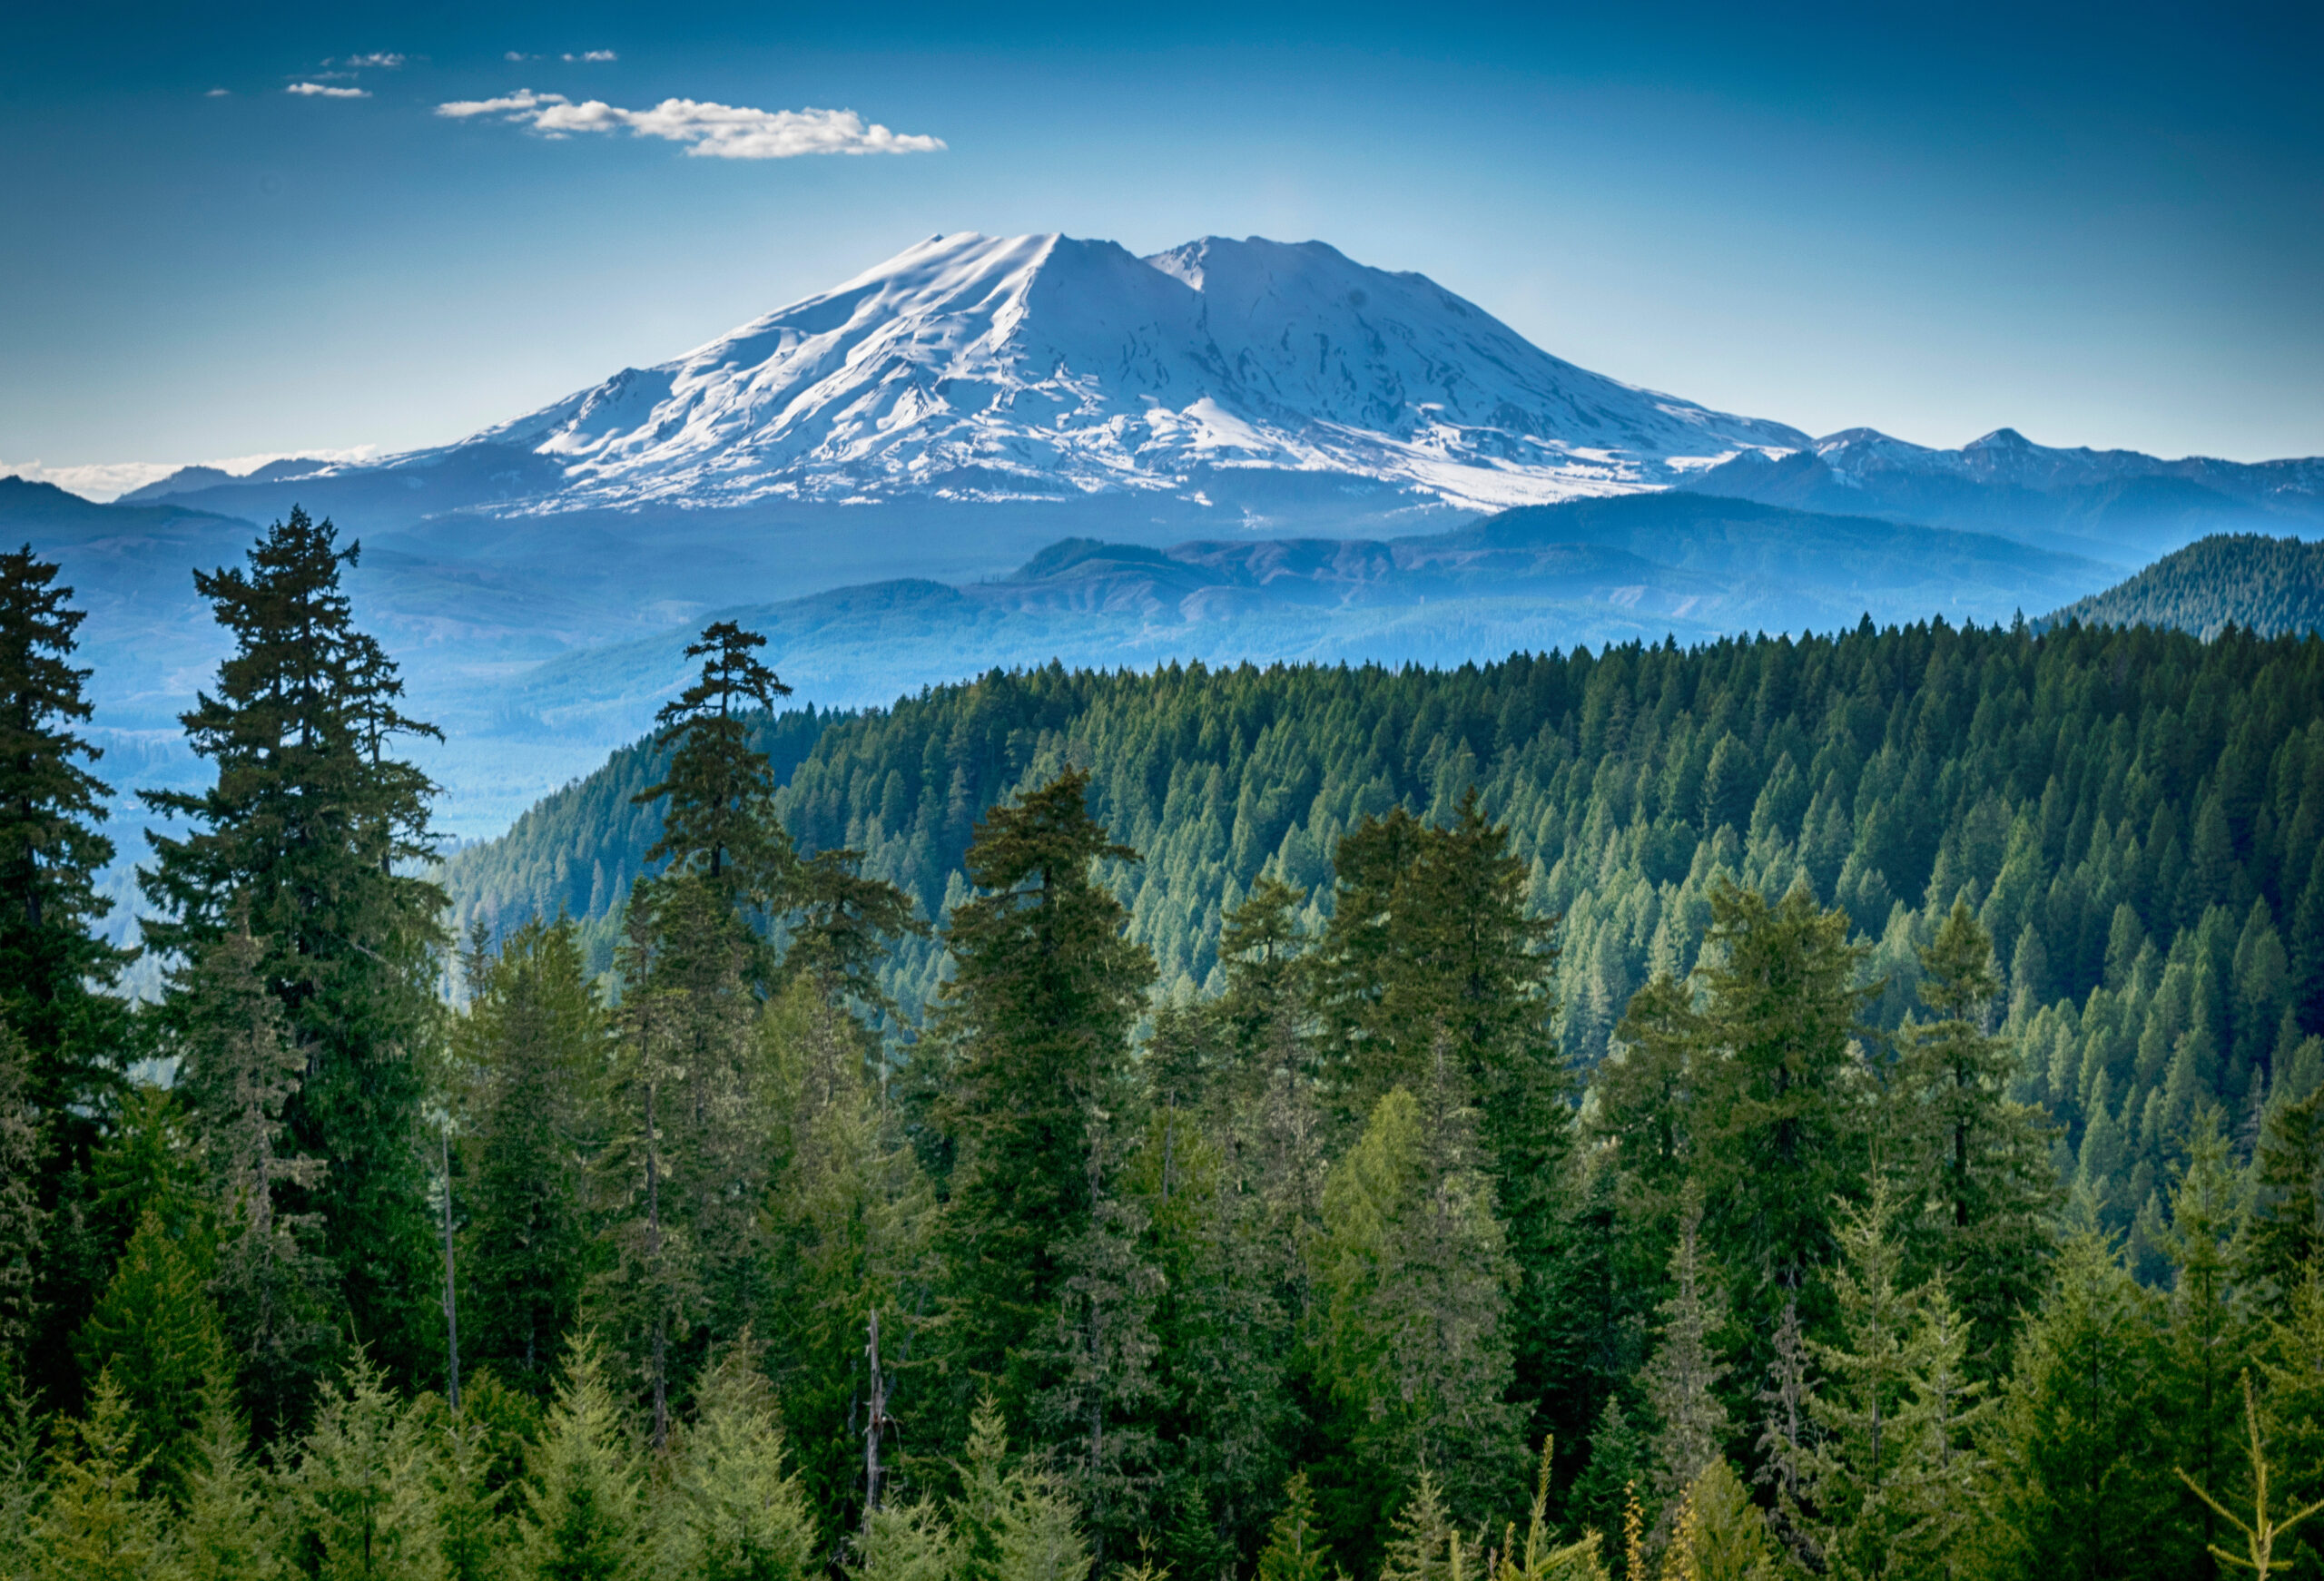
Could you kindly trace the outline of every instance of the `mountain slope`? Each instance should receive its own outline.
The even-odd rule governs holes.
[[[2209,641],[2230,626],[2268,635],[2324,632],[2324,543],[2240,534],[2209,537],[2167,556],[2119,584],[2058,609],[2043,621],[2045,627],[2077,622],[2086,624],[2140,625],[2184,630]]]
[[[1363,479],[1424,501],[1487,507],[1659,486],[1748,447],[1797,447],[1807,437],[1783,425],[1722,414],[1583,370],[1543,352],[1483,310],[1418,275],[1365,268],[1324,244],[1207,238],[1143,260],[1108,241],[959,234],[931,238],[833,290],[783,308],[667,363],[630,370],[448,447],[325,471],[322,482],[399,476],[424,490],[476,473],[477,503],[542,510],[680,501],[693,507],[788,501],[1059,499],[1125,490],[1215,501],[1241,492],[1246,474],[1281,472]],[[231,484],[221,500],[268,485]]]

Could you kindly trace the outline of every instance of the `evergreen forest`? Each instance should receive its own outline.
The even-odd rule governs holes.
[[[1000,671],[860,714],[792,708],[753,630],[714,621],[650,738],[528,814],[505,840],[440,859],[400,675],[349,604],[359,549],[295,510],[234,565],[193,574],[232,649],[181,723],[209,788],[148,792],[141,950],[109,944],[101,874],[116,857],[69,587],[28,547],[0,564],[0,1576],[848,1581],[1467,1581],[2324,1575],[2324,640],[2102,624],[1909,627],[1518,657],[1483,667]]]

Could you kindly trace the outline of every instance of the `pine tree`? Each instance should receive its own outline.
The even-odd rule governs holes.
[[[1728,1370],[1717,1358],[1711,1339],[1725,1319],[1717,1291],[1707,1288],[1709,1272],[1704,1265],[1699,1235],[1702,1209],[1699,1196],[1690,1190],[1682,1206],[1679,1239],[1669,1264],[1674,1295],[1661,1306],[1663,1322],[1659,1346],[1645,1372],[1645,1390],[1659,1424],[1653,1439],[1658,1495],[1667,1501],[1694,1485],[1706,1467],[1722,1458],[1729,1434],[1729,1418],[1718,1390]]]
[[[862,1540],[854,1573],[859,1581],[952,1581],[957,1561],[951,1532],[935,1505],[922,1499],[908,1504],[884,1504],[872,1511]]]
[[[2287,1292],[2300,1281],[2304,1267],[2324,1257],[2324,1085],[2303,1097],[2271,1109],[2265,1120],[2254,1169],[2256,1193],[2242,1271],[2251,1282]]]
[[[1826,1382],[1810,1405],[1810,1416],[1823,1436],[1807,1461],[1808,1527],[1831,1573],[1849,1576],[1886,1576],[1897,1570],[1898,1550],[1917,1515],[1908,1473],[1916,1442],[1928,1430],[1920,1401],[1914,1398],[1910,1350],[1918,1313],[1913,1293],[1902,1285],[1902,1249],[1896,1232],[1894,1205],[1885,1183],[1875,1182],[1869,1204],[1844,1206],[1838,1233],[1841,1259],[1833,1274],[1840,1337],[1837,1344],[1810,1343]]]
[[[276,1522],[277,1512],[247,1454],[248,1431],[232,1407],[231,1390],[213,1384],[203,1391],[200,1425],[184,1481],[183,1515],[175,1532],[173,1581],[271,1581],[288,1573],[287,1558]]]
[[[1423,1462],[1405,1498],[1391,1520],[1379,1567],[1380,1581],[1452,1581],[1461,1571],[1460,1533],[1439,1485],[1427,1466]]]
[[[2244,1217],[2238,1176],[2215,1109],[2206,1109],[2190,1143],[2188,1158],[2171,1195],[2169,1227],[2160,1240],[2173,1271],[2163,1339],[2161,1398],[2166,1419],[2172,1424],[2171,1456],[2203,1488],[2221,1488],[2225,1466],[2236,1454],[2237,1380],[2249,1363],[2249,1321],[2232,1272]],[[2198,1498],[2182,1499],[2182,1512],[2198,1542],[2186,1562],[2200,1571],[2221,1536],[2214,1511]]]
[[[987,1397],[972,1411],[961,1464],[955,1468],[961,1488],[950,1509],[957,1581],[1086,1581],[1093,1564],[1088,1547],[1080,1535],[1072,1507],[1055,1475],[1039,1468],[1010,1463],[1006,1435],[993,1402]]]
[[[1782,1573],[1766,1520],[1732,1466],[1723,1457],[1708,1462],[1684,1493],[1689,1519],[1666,1556],[1663,1575],[1684,1576],[1689,1581],[1776,1581]]]
[[[1328,1581],[1328,1553],[1319,1526],[1315,1505],[1305,1471],[1295,1472],[1284,1487],[1282,1506],[1268,1527],[1268,1540],[1259,1554],[1256,1571],[1257,1581]]]
[[[1915,1292],[1915,1322],[1905,1356],[1908,1398],[1898,1419],[1906,1435],[1900,1474],[1901,1508],[1907,1518],[1894,1550],[1901,1572],[1941,1577],[1976,1575],[1986,1534],[1984,1518],[1992,1469],[1982,1447],[1995,1401],[1986,1397],[1984,1380],[1973,1375],[1969,1363],[1973,1331],[1954,1303],[1941,1274]]]
[[[2047,1126],[2037,1112],[2007,1097],[2017,1058],[2009,1042],[1983,1030],[2000,986],[1992,966],[1991,941],[1963,899],[1958,899],[1930,946],[1921,951],[1920,998],[1938,1019],[1906,1029],[1895,1081],[1910,1120],[1910,1158],[1902,1183],[1911,1201],[1925,1203],[1926,1224],[1902,1226],[1915,1244],[1912,1270],[1919,1278],[1941,1271],[1974,1330],[1976,1352],[1988,1377],[1997,1370],[2018,1312],[2038,1299],[2048,1238],[2044,1221],[2060,1195],[2047,1152]]]
[[[1700,973],[1709,998],[1700,1018],[1705,1090],[1698,1144],[1707,1206],[1706,1231],[1748,1332],[1768,1334],[1786,1304],[1796,1301],[1809,1334],[1824,1332],[1830,1298],[1815,1272],[1831,1263],[1835,1250],[1829,1203],[1861,1192],[1866,1164],[1859,1069],[1850,1047],[1861,1032],[1859,1016],[1878,992],[1856,982],[1867,948],[1849,940],[1847,914],[1819,908],[1802,884],[1772,907],[1759,895],[1723,882],[1710,892],[1713,924],[1705,947],[1718,957]]]
[[[954,908],[946,938],[956,967],[945,989],[940,1032],[951,1055],[938,1115],[957,1152],[940,1235],[946,1269],[948,1315],[961,1375],[990,1380],[1021,1401],[1035,1386],[1024,1369],[1037,1325],[1052,1319],[1067,1276],[1066,1252],[1093,1223],[1090,1160],[1102,1115],[1125,1098],[1129,1034],[1154,971],[1151,955],[1125,938],[1128,912],[1091,875],[1094,861],[1136,859],[1088,815],[1087,773],[1070,768],[1011,808],[994,808],[980,824],[966,861],[979,896]]]
[[[2117,1255],[2092,1231],[2069,1235],[2057,1254],[2043,1304],[2019,1337],[1994,1430],[1996,1558],[2005,1573],[2083,1577],[2171,1574],[2181,1556],[2164,1544],[2173,1526],[2174,1485],[2152,1448],[2162,1428],[2157,1385],[2159,1343],[2148,1299],[2125,1272]]]
[[[2259,1360],[2268,1436],[2276,1446],[2279,1487],[2294,1506],[2303,1506],[2324,1496],[2324,1271],[2311,1265],[2268,1316],[2268,1332]],[[2300,1573],[2313,1575],[2319,1562],[2316,1531],[2309,1530],[2290,1537],[2287,1545],[2296,1566],[2307,1567]]]
[[[147,1466],[133,1450],[138,1430],[130,1404],[108,1375],[100,1375],[93,1390],[87,1416],[67,1426],[53,1456],[50,1485],[30,1530],[34,1581],[143,1581],[160,1570],[167,1551],[163,1504],[141,1493]]]
[[[568,1350],[564,1383],[528,1459],[518,1574],[528,1581],[637,1581],[647,1574],[655,1532],[645,1488],[625,1437],[618,1410],[593,1342],[583,1336]]]
[[[12,1151],[29,1140],[13,1130],[25,1110],[40,1118],[32,1159],[9,1158],[0,1175],[11,1200],[0,1260],[18,1271],[0,1279],[0,1363],[53,1404],[64,1405],[78,1392],[68,1340],[103,1287],[103,1257],[74,1257],[72,1183],[85,1178],[108,1101],[118,1089],[128,1027],[125,1005],[107,993],[131,955],[95,936],[112,903],[96,890],[97,875],[114,859],[113,843],[99,830],[112,790],[88,771],[101,752],[74,731],[93,712],[82,690],[89,672],[70,664],[83,613],[69,606],[73,590],[54,584],[58,567],[35,557],[29,546],[0,555],[0,1022],[21,1039],[21,1090],[6,1120]],[[24,1216],[27,1205],[42,1220],[63,1218],[64,1237],[53,1245],[23,1239],[35,1223]],[[27,1269],[37,1277],[28,1292],[15,1290]],[[9,1262],[38,1253],[37,1262]]]
[[[784,878],[792,849],[770,808],[773,784],[767,757],[750,747],[746,727],[752,714],[770,709],[792,690],[754,656],[766,639],[727,621],[708,625],[684,656],[704,660],[700,678],[658,712],[656,747],[671,753],[666,778],[632,798],[640,806],[668,799],[661,837],[645,854],[647,863],[667,861],[675,872],[698,871],[722,895],[766,899]]]
[[[790,1469],[784,1436],[777,1421],[770,1391],[744,1350],[730,1350],[703,1379],[697,1416],[679,1442],[665,1543],[668,1568],[692,1581],[802,1581],[813,1573],[814,1533],[799,1479]]]
[[[859,1527],[864,1473],[862,1443],[867,1318],[875,1310],[884,1328],[882,1363],[891,1393],[917,1389],[918,1363],[899,1368],[899,1355],[912,1356],[916,1332],[911,1315],[926,1292],[926,1256],[934,1198],[868,1066],[867,1035],[859,1024],[805,981],[793,981],[763,1012],[756,1034],[767,1051],[776,1160],[763,1234],[765,1292],[757,1324],[805,1494],[820,1527],[832,1537]]]
[[[1623,1532],[1626,1512],[1639,1482],[1650,1471],[1650,1447],[1617,1397],[1609,1397],[1590,1435],[1588,1463],[1569,1491],[1566,1509],[1568,1527],[1580,1532],[1599,1534],[1610,1548]]]
[[[217,782],[204,793],[143,792],[148,808],[190,825],[182,835],[152,834],[156,860],[139,880],[157,916],[143,921],[147,943],[192,964],[224,933],[246,931],[264,945],[258,974],[278,998],[306,1076],[284,1106],[290,1136],[283,1155],[327,1159],[332,1167],[310,1193],[282,1186],[289,1212],[320,1214],[322,1250],[335,1265],[356,1332],[402,1372],[433,1344],[428,1297],[432,1236],[419,1139],[444,895],[434,884],[399,870],[433,855],[426,818],[432,787],[418,768],[387,754],[393,738],[439,733],[400,712],[401,682],[377,642],[354,627],[340,575],[357,562],[358,546],[338,549],[334,529],[295,509],[250,552],[248,567],[195,573],[195,584],[237,646],[182,722],[192,751],[216,766]],[[163,1009],[173,1019],[192,987],[180,968]]]
[[[242,1390],[270,1437],[303,1414],[331,1348],[330,1266],[312,1250],[318,1219],[283,1206],[284,1192],[310,1201],[326,1169],[322,1161],[290,1152],[285,1109],[300,1084],[302,1059],[288,1035],[281,1007],[261,977],[265,948],[245,930],[234,929],[208,941],[183,978],[175,1019],[181,1086],[193,1104],[210,1194],[221,1215],[211,1288]]]
[[[24,1381],[26,1349],[36,1331],[39,1315],[39,1281],[46,1216],[39,1198],[43,1115],[31,1100],[27,1049],[12,1027],[0,1021],[0,1399],[13,1395]]]
[[[36,558],[28,546],[0,555],[0,1018],[24,1037],[31,1058],[26,1087],[34,1106],[56,1119],[44,1168],[43,1203],[52,1202],[55,1173],[86,1154],[96,1139],[92,1120],[118,1080],[125,1008],[105,993],[131,955],[94,935],[112,906],[96,889],[97,874],[113,860],[114,844],[98,830],[112,790],[84,768],[102,753],[74,732],[93,715],[82,689],[90,673],[70,664],[84,612],[69,607],[73,589],[54,584],[59,567]]]
[[[495,957],[472,950],[469,1012],[453,1029],[453,1056],[464,1092],[459,1146],[466,1220],[459,1248],[463,1360],[470,1366],[489,1366],[537,1399],[552,1391],[552,1364],[573,1328],[596,1258],[587,1188],[611,1036],[609,1019],[584,963],[572,925],[534,919],[506,938]]]
[[[326,1581],[368,1581],[371,1577],[396,1577],[399,1581],[441,1581],[446,1573],[431,1470],[431,1449],[419,1411],[394,1397],[380,1369],[359,1355],[337,1384],[325,1386],[319,1411],[288,1479],[291,1521],[309,1571]]]
[[[109,1375],[131,1416],[133,1456],[146,1469],[153,1485],[173,1498],[180,1497],[196,1447],[204,1390],[226,1384],[229,1368],[214,1308],[207,1294],[206,1248],[187,1244],[170,1232],[160,1214],[149,1208],[125,1251],[109,1287],[74,1341],[85,1376]]]
[[[1334,1169],[1325,1191],[1317,1281],[1328,1293],[1318,1368],[1335,1415],[1328,1428],[1339,1448],[1331,1464],[1325,1507],[1344,1553],[1363,1560],[1382,1539],[1381,1519],[1417,1466],[1428,1466],[1456,1512],[1470,1520],[1501,1506],[1521,1469],[1521,1422],[1507,1402],[1512,1372],[1507,1313],[1511,1270],[1490,1187],[1477,1166],[1472,1117],[1445,1101],[1450,1080],[1436,1084],[1427,1107],[1400,1086],[1378,1102],[1363,1135]]]

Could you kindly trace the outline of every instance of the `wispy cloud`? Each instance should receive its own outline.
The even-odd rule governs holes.
[[[289,94],[305,97],[320,97],[339,99],[358,99],[370,97],[369,92],[360,88],[333,86],[310,81],[301,81],[290,85],[284,90]]]
[[[391,70],[399,68],[406,64],[408,58],[404,54],[389,52],[373,52],[347,57],[340,64],[350,67],[361,68],[369,67]]]
[[[922,134],[901,134],[879,123],[867,123],[852,110],[770,111],[684,99],[668,99],[648,110],[626,110],[595,99],[576,103],[563,95],[526,91],[497,98],[441,103],[435,113],[448,118],[495,117],[530,127],[550,137],[616,131],[686,144],[689,155],[746,160],[783,159],[814,154],[863,154],[936,152],[947,147],[940,138]]]
[[[564,62],[598,64],[615,62],[619,58],[615,51],[609,49],[588,50],[578,54],[568,53],[562,56]]]
[[[215,87],[207,91],[204,96],[211,97],[219,97],[231,96],[231,91],[222,87]]]

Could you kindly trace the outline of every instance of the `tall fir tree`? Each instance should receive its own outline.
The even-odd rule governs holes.
[[[292,1151],[285,1113],[303,1075],[303,1059],[288,1033],[282,1007],[261,977],[264,947],[239,928],[206,942],[182,981],[172,1043],[180,1060],[180,1085],[194,1106],[210,1198],[219,1219],[211,1287],[242,1395],[269,1439],[302,1417],[331,1353],[337,1303],[329,1265],[315,1249],[317,1214],[291,1211],[290,1201],[310,1200],[326,1167],[322,1161]]]
[[[1096,861],[1137,859],[1089,815],[1087,773],[1070,768],[1011,807],[994,808],[979,825],[966,864],[979,894],[954,908],[946,938],[955,964],[940,1014],[939,1033],[950,1056],[937,1115],[956,1151],[940,1234],[950,1341],[962,1384],[982,1379],[1020,1410],[1038,1384],[1029,1369],[1035,1331],[1053,1318],[1068,1276],[1067,1252],[1095,1222],[1090,1163],[1103,1115],[1126,1097],[1130,1031],[1155,972],[1150,953],[1127,938],[1128,912],[1091,870]]]
[[[97,874],[113,859],[114,844],[99,830],[112,790],[88,771],[102,752],[74,732],[94,712],[82,692],[90,672],[70,663],[84,613],[70,606],[73,588],[56,585],[57,565],[38,559],[29,546],[0,555],[0,1016],[24,1037],[31,1055],[30,1094],[36,1106],[58,1118],[52,1144],[68,1156],[84,1153],[94,1138],[85,1128],[118,1079],[125,1007],[105,993],[131,955],[94,934],[112,905],[96,889]]]
[[[1658,1347],[1645,1371],[1646,1392],[1658,1421],[1653,1443],[1657,1471],[1656,1492],[1667,1503],[1695,1484],[1706,1467],[1723,1458],[1730,1433],[1729,1419],[1719,1391],[1728,1370],[1717,1353],[1716,1336],[1724,1321],[1723,1303],[1712,1283],[1712,1271],[1706,1266],[1699,1236],[1702,1205],[1699,1195],[1690,1189],[1682,1203],[1679,1239],[1669,1264],[1673,1294],[1660,1308],[1663,1321]]]
[[[2038,1300],[2048,1239],[2046,1221],[2060,1194],[2047,1147],[2050,1127],[2038,1111],[2008,1096],[2017,1061],[2010,1042],[1985,1030],[2001,984],[1993,967],[1991,941],[1965,902],[1959,899],[1921,955],[1920,997],[1936,1019],[1906,1027],[1893,1085],[1902,1102],[1902,1189],[1922,1211],[1901,1227],[1912,1250],[1907,1270],[1916,1281],[1940,1271],[1973,1327],[1979,1370],[1991,1377],[2006,1359],[2001,1353],[2020,1311]]]
[[[460,1099],[460,1193],[465,1213],[459,1256],[463,1360],[490,1367],[515,1387],[544,1401],[552,1393],[554,1365],[576,1323],[598,1252],[590,1210],[589,1173],[603,1139],[598,1135],[612,1034],[611,1022],[568,921],[547,926],[536,918],[504,939],[496,956],[471,949],[468,1012],[453,1029],[452,1048]]]
[[[33,1325],[6,1346],[25,1386],[54,1406],[69,1404],[78,1392],[69,1340],[103,1287],[103,1256],[75,1256],[76,1183],[84,1182],[109,1098],[118,1090],[129,1027],[125,1004],[107,992],[131,955],[96,936],[112,903],[97,890],[97,876],[113,859],[114,845],[100,830],[112,790],[89,771],[102,752],[76,732],[93,712],[83,688],[90,672],[70,663],[84,613],[71,606],[72,588],[57,584],[58,568],[26,547],[0,555],[0,1021],[22,1038],[22,1102],[40,1119],[34,1158],[12,1162],[7,1179],[27,1183],[32,1211],[41,1219],[60,1218],[63,1234],[25,1265],[34,1282],[5,1323]]]
[[[1450,1072],[1422,1099],[1399,1085],[1379,1100],[1361,1137],[1334,1167],[1324,1197],[1324,1233],[1315,1245],[1319,1283],[1327,1293],[1316,1363],[1332,1410],[1326,1430],[1336,1452],[1318,1468],[1326,1514],[1344,1556],[1369,1566],[1387,1535],[1383,1523],[1417,1468],[1429,1468],[1458,1518],[1470,1523],[1502,1507],[1522,1475],[1522,1420],[1509,1401],[1513,1373],[1508,1300],[1515,1274],[1474,1141],[1474,1116],[1455,1101]]]
[[[792,849],[770,807],[774,788],[767,757],[749,745],[748,721],[792,692],[755,654],[766,639],[730,621],[709,624],[684,655],[704,660],[700,677],[658,712],[656,746],[671,754],[665,778],[632,799],[641,806],[667,799],[661,837],[646,852],[647,862],[667,862],[673,870],[698,872],[724,895],[764,900],[785,877]]]
[[[27,1349],[36,1331],[40,1313],[39,1291],[46,1216],[39,1194],[44,1115],[32,1100],[28,1051],[15,1029],[0,1021],[0,1399],[13,1396],[25,1387]]]
[[[2085,1228],[2067,1237],[2055,1258],[2043,1302],[2017,1340],[1993,1432],[1996,1563],[2003,1574],[2095,1578],[2183,1576],[2184,1552],[2176,1547],[2176,1484],[2152,1447],[2161,1438],[2160,1345],[2150,1297],[2129,1277],[2113,1248]]]
[[[443,891],[407,869],[434,853],[427,825],[430,783],[418,768],[388,753],[394,739],[439,734],[402,712],[400,679],[377,642],[355,627],[340,574],[356,565],[359,545],[339,548],[333,527],[295,509],[250,552],[247,566],[195,573],[195,584],[236,646],[182,722],[192,751],[213,764],[218,778],[207,792],[144,791],[148,807],[176,820],[182,833],[152,832],[155,860],[139,880],[157,915],[143,922],[147,942],[178,960],[163,1014],[174,1019],[187,1006],[190,964],[224,933],[243,928],[265,945],[258,973],[279,999],[305,1075],[286,1105],[291,1153],[323,1159],[330,1169],[310,1192],[283,1186],[291,1211],[320,1214],[322,1249],[334,1263],[356,1334],[399,1373],[413,1373],[436,1342],[428,1297],[432,1239],[419,1125],[438,1013],[435,998]]]
[[[1867,948],[1850,939],[1847,912],[1820,908],[1802,881],[1772,906],[1759,894],[1725,882],[1710,890],[1712,923],[1705,947],[1713,962],[1700,972],[1707,1001],[1698,1021],[1703,1087],[1699,1145],[1711,1251],[1730,1279],[1729,1295],[1750,1334],[1771,1335],[1784,1308],[1796,1302],[1808,1334],[1826,1332],[1832,1308],[1828,1286],[1817,1274],[1835,1259],[1832,1200],[1861,1193],[1866,1169],[1864,1072],[1852,1046],[1866,1031],[1860,1017],[1879,989],[1858,982]],[[1768,1356],[1763,1338],[1750,1370],[1761,1371]]]

